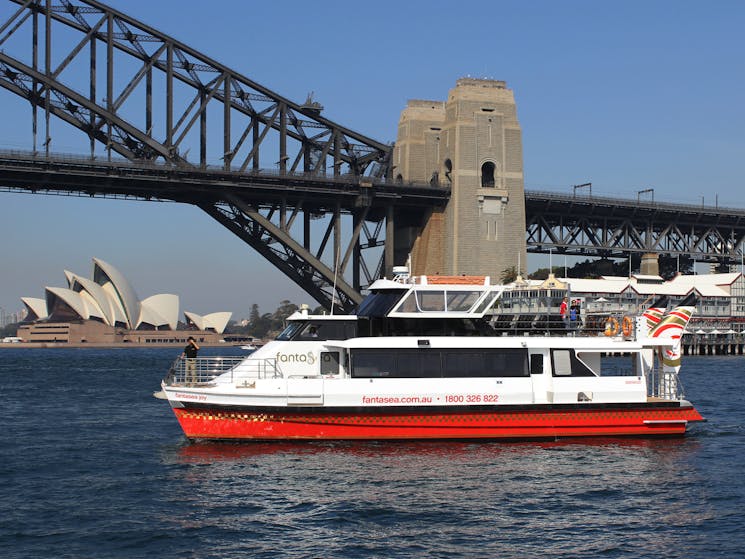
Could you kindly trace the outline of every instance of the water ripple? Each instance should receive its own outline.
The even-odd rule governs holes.
[[[510,444],[467,442],[187,444],[167,406],[150,396],[173,356],[168,350],[101,351],[97,350],[5,350],[0,363],[0,389],[3,394],[0,475],[4,491],[0,506],[0,554],[5,558],[48,557],[101,558],[139,557],[178,558],[446,558],[500,557],[631,558],[744,557],[745,483],[742,474],[745,415],[736,397],[741,381],[741,358],[690,358],[683,375],[688,394],[709,421],[694,427],[685,439],[637,440],[599,439]]]

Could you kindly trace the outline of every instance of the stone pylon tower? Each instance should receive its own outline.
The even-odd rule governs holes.
[[[416,274],[489,275],[497,282],[503,271],[514,266],[526,275],[526,232],[521,131],[517,116],[513,93],[503,81],[464,78],[458,80],[445,101],[410,100],[401,115],[393,161],[395,178],[404,182],[436,182],[449,185],[453,191],[446,210],[432,212],[415,242],[411,255],[412,272]]]

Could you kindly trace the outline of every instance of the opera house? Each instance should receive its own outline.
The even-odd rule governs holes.
[[[184,312],[186,328],[179,331],[179,297],[174,294],[158,294],[140,300],[130,283],[115,267],[97,258],[93,258],[93,271],[91,279],[65,271],[68,287],[45,287],[45,298],[22,297],[22,301],[28,312],[27,321],[18,329],[18,336],[27,342],[81,344],[116,344],[123,343],[146,344],[173,344],[186,343],[187,336],[194,336],[201,344],[221,343],[223,333],[233,313],[227,312],[217,312],[202,316],[192,312]]]

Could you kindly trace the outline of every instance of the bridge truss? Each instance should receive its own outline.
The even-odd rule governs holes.
[[[741,264],[745,246],[745,210],[638,200],[532,191],[526,193],[527,239],[528,252],[545,252],[549,250],[568,255],[623,258],[635,253],[654,253],[672,256],[685,256],[722,265]]]
[[[93,0],[6,0],[7,19],[0,19],[0,86],[31,103],[31,140],[33,153],[51,157],[53,120],[63,121],[88,137],[91,164],[123,157],[129,161],[151,163],[181,173],[213,173],[209,161],[220,161],[221,170],[234,176],[241,174],[257,176],[262,169],[273,168],[276,182],[290,187],[305,180],[373,184],[388,175],[392,148],[322,117],[322,107],[310,98],[303,104],[295,103],[151,27]],[[246,241],[327,308],[333,302],[348,310],[359,300],[359,291],[381,271],[383,258],[377,255],[368,263],[361,249],[378,247],[378,233],[384,218],[357,202],[354,207],[320,207],[294,196],[266,199],[219,191],[208,175],[201,196],[189,198],[190,188],[169,198],[196,205]],[[307,223],[320,214],[331,216],[329,228],[321,229],[315,250]],[[304,238],[295,241],[289,225],[305,213]],[[342,218],[353,219],[351,242],[342,243]],[[355,270],[339,269],[339,254],[350,255],[344,262],[354,261]],[[96,194],[106,195],[106,189],[84,184]],[[157,199],[157,190],[146,195]]]

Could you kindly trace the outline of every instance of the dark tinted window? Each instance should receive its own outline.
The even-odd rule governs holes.
[[[428,349],[391,351],[387,349],[352,350],[352,376],[357,378],[384,377],[406,378],[417,377],[529,377],[527,351],[520,349],[480,350],[446,349]]]
[[[356,315],[363,317],[385,317],[400,299],[405,291],[397,291],[395,292],[383,292],[370,295],[362,301]]]

